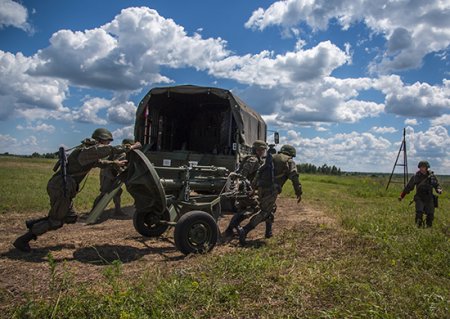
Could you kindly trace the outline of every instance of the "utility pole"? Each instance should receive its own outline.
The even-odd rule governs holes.
[[[403,139],[396,159],[393,169],[386,187],[386,191],[387,190],[391,182],[392,177],[394,173],[396,166],[402,166],[403,168],[403,180],[404,188],[408,182],[409,177],[408,174],[407,156],[406,141],[406,130],[404,127],[403,132]],[[400,156],[400,155],[403,151],[403,163],[398,163]]]

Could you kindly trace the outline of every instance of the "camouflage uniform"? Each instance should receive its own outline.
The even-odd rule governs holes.
[[[434,219],[434,212],[433,187],[439,194],[443,191],[436,177],[433,172],[428,170],[429,166],[428,162],[423,161],[419,163],[419,168],[422,164],[427,165],[427,170],[425,175],[420,170],[413,176],[411,178],[400,195],[400,200],[404,198],[408,194],[416,187],[416,193],[414,197],[416,214],[415,217],[415,221],[418,227],[424,226],[423,219],[423,214],[426,214],[426,227],[431,227]]]
[[[240,198],[237,202],[237,212],[233,216],[230,222],[225,231],[225,236],[228,237],[233,235],[233,229],[239,225],[244,219],[248,217],[247,212],[253,213],[257,211],[258,207],[258,203],[257,196],[253,193],[256,186],[256,174],[259,168],[263,164],[263,160],[256,155],[250,155],[244,158],[237,172],[239,174],[247,181],[243,180],[240,186],[246,188],[242,191],[247,192],[248,196],[244,198]]]
[[[52,176],[47,185],[47,191],[50,198],[50,209],[47,217],[26,222],[29,232],[14,241],[14,246],[19,249],[25,251],[31,250],[28,243],[31,239],[35,239],[39,236],[51,230],[55,230],[62,227],[64,223],[72,223],[76,222],[77,216],[72,213],[72,202],[78,191],[81,182],[92,168],[97,167],[105,167],[116,162],[103,159],[105,158],[130,151],[130,147],[121,146],[114,146],[99,144],[88,146],[82,144],[71,152],[67,159],[67,167],[66,186],[64,191],[62,173],[59,171]]]
[[[279,152],[279,153],[273,156],[273,171],[270,175],[270,169],[263,166],[260,169],[257,176],[258,192],[260,211],[256,214],[252,216],[250,220],[246,226],[238,228],[239,233],[239,237],[241,244],[245,244],[245,236],[260,223],[266,220],[266,238],[271,237],[272,235],[272,225],[276,208],[276,200],[279,193],[281,193],[283,187],[288,178],[291,180],[293,185],[296,196],[300,201],[302,193],[302,187],[299,180],[299,175],[297,171],[296,165],[291,155]]]
[[[100,174],[100,193],[94,201],[93,208],[94,209],[103,196],[111,191],[116,187],[117,187],[116,180],[117,177],[123,169],[109,165],[101,169]],[[115,213],[119,215],[124,214],[121,209],[121,195],[123,191],[121,187],[113,197],[113,202],[115,206]],[[120,153],[122,154],[110,155],[107,159],[113,162],[116,160],[119,161],[126,160],[126,153]],[[125,139],[122,141],[122,145],[133,144],[135,140],[129,139]]]

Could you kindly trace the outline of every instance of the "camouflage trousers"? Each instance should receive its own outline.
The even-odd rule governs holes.
[[[415,222],[416,223],[418,227],[420,227],[424,226],[423,220],[423,216],[425,213],[426,218],[425,222],[427,227],[431,227],[434,219],[434,212],[435,208],[434,206],[433,197],[429,196],[431,197],[422,198],[418,196],[414,196],[415,203],[415,207],[416,211]]]
[[[60,228],[64,224],[64,220],[72,209],[72,200],[77,195],[78,185],[71,176],[66,176],[66,193],[64,194],[63,180],[62,176],[58,174],[53,176],[49,181],[47,185],[47,190],[50,200],[50,209],[47,218],[35,223],[31,228],[31,233],[37,236],[41,235],[50,230],[54,230]]]
[[[260,209],[257,213],[253,215],[248,223],[245,227],[249,230],[253,229],[260,223],[267,220],[273,222],[274,216],[276,209],[276,201],[278,196],[278,192],[274,189],[270,188],[270,189],[260,187],[258,190],[259,204]]]
[[[107,176],[101,174],[100,177],[100,193],[94,201],[93,208],[95,208],[95,207],[104,195],[112,191],[116,185],[115,182],[115,178],[111,178],[108,174]],[[113,201],[116,209],[120,209],[121,205],[121,195],[123,191],[122,189],[119,189],[115,196],[113,197]]]

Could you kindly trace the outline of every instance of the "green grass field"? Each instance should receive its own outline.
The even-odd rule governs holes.
[[[402,202],[396,201],[402,187],[395,183],[385,192],[386,177],[301,175],[305,204],[321,210],[337,221],[337,226],[315,225],[303,230],[292,229],[267,241],[267,245],[257,248],[236,249],[229,253],[219,256],[208,254],[197,256],[181,269],[147,269],[134,279],[125,278],[122,273],[123,265],[118,261],[104,267],[104,279],[95,286],[75,285],[69,274],[54,271],[60,266],[49,259],[49,269],[56,277],[46,298],[30,296],[28,301],[14,308],[9,315],[18,318],[393,318],[449,318],[450,308],[450,179],[438,176],[445,192],[440,198],[440,207],[436,211],[435,223],[432,229],[417,229],[414,225],[414,205],[408,206],[411,194]],[[0,207],[2,215],[11,212],[45,211],[48,207],[45,186],[55,161],[5,158],[0,158]],[[82,193],[77,199],[76,208],[88,210],[97,193],[98,181],[96,174],[91,174]],[[286,184],[282,196],[293,196],[292,186]]]

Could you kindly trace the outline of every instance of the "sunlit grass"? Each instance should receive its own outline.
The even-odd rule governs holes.
[[[419,229],[414,226],[414,205],[408,206],[412,194],[401,203],[397,199],[402,187],[396,184],[385,190],[387,176],[335,176],[301,175],[304,192],[303,199],[305,204],[321,210],[330,217],[338,221],[337,226],[304,223],[277,235],[258,248],[238,248],[221,256],[210,254],[196,256],[175,269],[168,269],[163,265],[145,269],[134,278],[125,277],[121,270],[124,266],[118,261],[104,268],[104,279],[94,284],[75,284],[65,270],[58,272],[48,295],[31,295],[28,301],[10,309],[8,315],[18,318],[261,318],[447,318],[450,311],[450,223],[448,190],[450,185],[448,178],[440,178],[445,193],[440,197],[440,207],[436,211],[435,223],[431,229]],[[18,160],[13,164],[0,158],[2,212],[47,210],[45,188],[53,162],[44,160],[36,161]],[[98,181],[95,173],[90,176],[85,188],[77,199],[77,208],[88,209],[97,194]],[[5,190],[4,176],[15,177],[20,171],[22,176],[14,181],[16,192],[25,188],[27,183],[33,183],[26,204],[15,202],[16,195]],[[295,196],[289,181],[284,188],[282,196]],[[52,264],[49,271],[63,268],[63,264]],[[2,295],[0,301],[9,302],[8,295]]]

